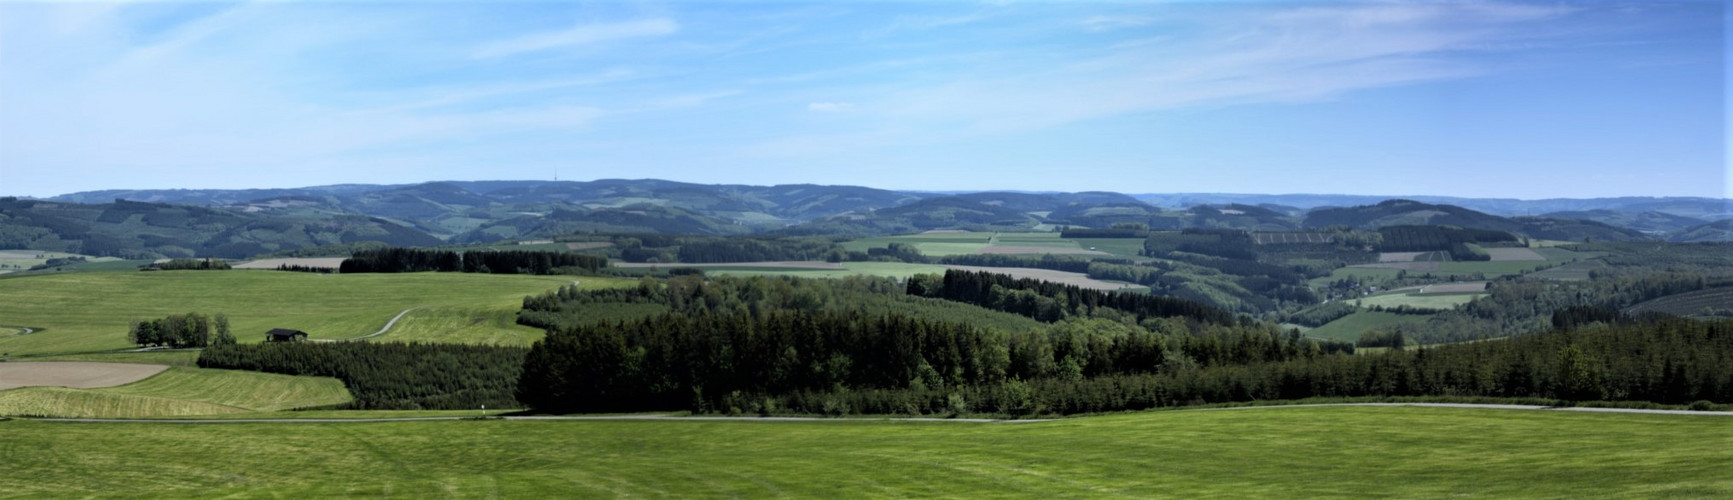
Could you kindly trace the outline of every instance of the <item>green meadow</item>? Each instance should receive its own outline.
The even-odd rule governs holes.
[[[1388,308],[1404,306],[1427,309],[1450,309],[1456,306],[1470,302],[1477,298],[1485,296],[1485,293],[1438,293],[1428,294],[1406,293],[1390,293],[1352,299],[1363,307],[1379,306]]]
[[[1200,498],[1484,497],[1489,498],[1715,498],[1733,495],[1733,427],[1725,416],[1624,414],[1406,407],[1280,407],[1260,409],[1147,412],[1032,423],[899,422],[846,420],[807,422],[653,421],[452,421],[359,423],[85,424],[15,420],[0,422],[0,497],[405,497],[588,498],[592,497],[731,498],[743,497]]]
[[[188,312],[227,315],[240,342],[259,342],[270,328],[291,328],[309,332],[315,340],[351,338],[376,332],[402,310],[418,307],[378,340],[426,340],[525,344],[540,336],[539,330],[515,325],[507,317],[519,309],[522,297],[572,283],[573,277],[442,273],[324,275],[309,273],[235,270],[229,271],[98,272],[62,273],[0,279],[0,314],[6,323],[38,329],[35,334],[0,336],[0,351],[16,356],[91,352],[129,348],[126,335],[130,321]],[[626,279],[582,277],[582,287],[614,286],[632,282]]]
[[[1322,326],[1305,331],[1306,336],[1315,338],[1353,342],[1358,340],[1361,333],[1367,330],[1404,324],[1425,322],[1431,315],[1416,315],[1369,311],[1359,311],[1335,320]]]
[[[334,378],[294,376],[243,371],[174,367],[143,380],[119,386],[94,389],[73,389],[57,387],[29,387],[0,391],[0,415],[23,415],[104,418],[225,414],[335,405],[349,402],[352,398],[342,382]]]

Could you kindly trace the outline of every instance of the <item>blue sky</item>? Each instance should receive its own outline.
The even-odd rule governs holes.
[[[442,180],[652,178],[708,183],[817,183],[928,190],[1108,190],[1124,192],[1324,193],[1536,198],[1665,195],[1733,197],[1727,167],[1725,13],[1720,2],[924,2],[605,2],[0,3],[0,195],[41,196],[109,188],[243,188]]]

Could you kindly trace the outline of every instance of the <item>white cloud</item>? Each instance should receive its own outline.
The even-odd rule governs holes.
[[[854,109],[855,105],[851,103],[843,102],[812,102],[807,105],[808,111],[821,112],[842,112]]]
[[[659,18],[625,22],[581,25],[570,29],[560,31],[532,34],[484,44],[474,51],[474,56],[480,58],[491,58],[560,48],[581,46],[622,39],[663,36],[676,33],[680,26],[672,20]]]

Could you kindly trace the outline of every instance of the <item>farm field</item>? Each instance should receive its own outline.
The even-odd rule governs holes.
[[[1659,312],[1684,316],[1703,315],[1706,309],[1733,310],[1733,287],[1717,287],[1661,297],[1637,304],[1626,309],[1628,313]]]
[[[1733,479],[1723,469],[1733,458],[1733,428],[1720,416],[1613,414],[1409,407],[1291,407],[1248,410],[1145,412],[1037,423],[997,424],[937,422],[459,421],[367,423],[71,424],[17,420],[1,422],[0,493],[4,496],[228,496],[331,497],[343,496],[642,497],[1043,497],[1079,495],[1109,497],[1440,497],[1466,495],[1493,497],[1659,496],[1712,497],[1733,494]],[[136,467],[140,456],[151,457],[150,468]]]
[[[139,381],[168,369],[166,365],[79,362],[45,362],[41,363],[11,363],[0,365],[0,390],[34,386],[57,386],[73,388],[97,388],[114,386]]]
[[[723,276],[792,276],[810,278],[837,278],[856,275],[865,275],[904,278],[918,274],[943,274],[945,267],[940,265],[891,262],[846,262],[840,264],[837,269],[808,269],[785,267],[727,267],[705,268],[708,274]]]
[[[1138,257],[1143,249],[1144,240],[1140,238],[1061,238],[1057,232],[999,233],[969,232],[938,232],[882,237],[864,238],[842,243],[843,248],[852,251],[864,251],[868,248],[883,248],[894,242],[913,244],[927,256],[941,256],[971,254],[1041,254],[1045,253],[1131,257]]]
[[[153,364],[171,366],[196,366],[199,349],[183,349],[181,350],[160,350],[137,352],[104,352],[38,356],[32,356],[24,358],[14,358],[14,361],[81,361],[111,363]]]
[[[864,238],[841,243],[844,250],[864,252],[869,248],[883,248],[894,242],[914,244],[923,254],[930,256],[939,256],[977,253],[982,248],[988,245],[993,233],[962,232],[935,232],[893,236]]]
[[[1354,300],[1363,307],[1378,306],[1388,308],[1404,306],[1427,309],[1450,309],[1458,305],[1465,304],[1487,294],[1481,293],[1434,293],[1400,292],[1362,297]]]
[[[283,265],[287,265],[320,268],[338,268],[346,258],[340,257],[325,257],[323,258],[281,258],[256,260],[234,265],[233,269],[254,269],[273,270]]]
[[[442,338],[447,340],[470,335],[480,339],[522,337],[534,329],[498,325],[498,311],[517,311],[523,297],[571,283],[572,277],[441,273],[323,275],[310,273],[257,271],[166,271],[61,273],[0,280],[0,295],[31,299],[0,301],[0,319],[39,330],[34,334],[0,337],[0,350],[14,356],[105,351],[132,347],[125,339],[129,321],[188,312],[228,314],[236,337],[243,343],[259,342],[265,330],[281,327],[307,331],[315,338],[339,339],[374,333],[401,310],[424,306],[428,319],[474,311],[476,320],[469,323],[448,320],[399,323],[384,339]],[[585,287],[615,286],[631,280],[592,277],[581,280]]]
[[[56,387],[30,387],[0,391],[0,415],[31,415],[104,418],[222,414],[261,411],[274,411],[345,403],[352,399],[343,384],[335,378],[294,376],[254,372],[176,367],[129,384],[93,389],[72,389]],[[28,368],[51,363],[8,363],[13,368]]]
[[[1305,335],[1313,338],[1353,342],[1358,340],[1361,333],[1370,329],[1397,325],[1423,322],[1430,318],[1430,315],[1417,315],[1370,311],[1359,311],[1335,320],[1322,326],[1305,331]]]

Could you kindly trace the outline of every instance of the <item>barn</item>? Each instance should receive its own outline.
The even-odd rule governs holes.
[[[309,334],[302,331],[290,329],[274,328],[267,332],[266,342],[295,342],[307,340]]]

